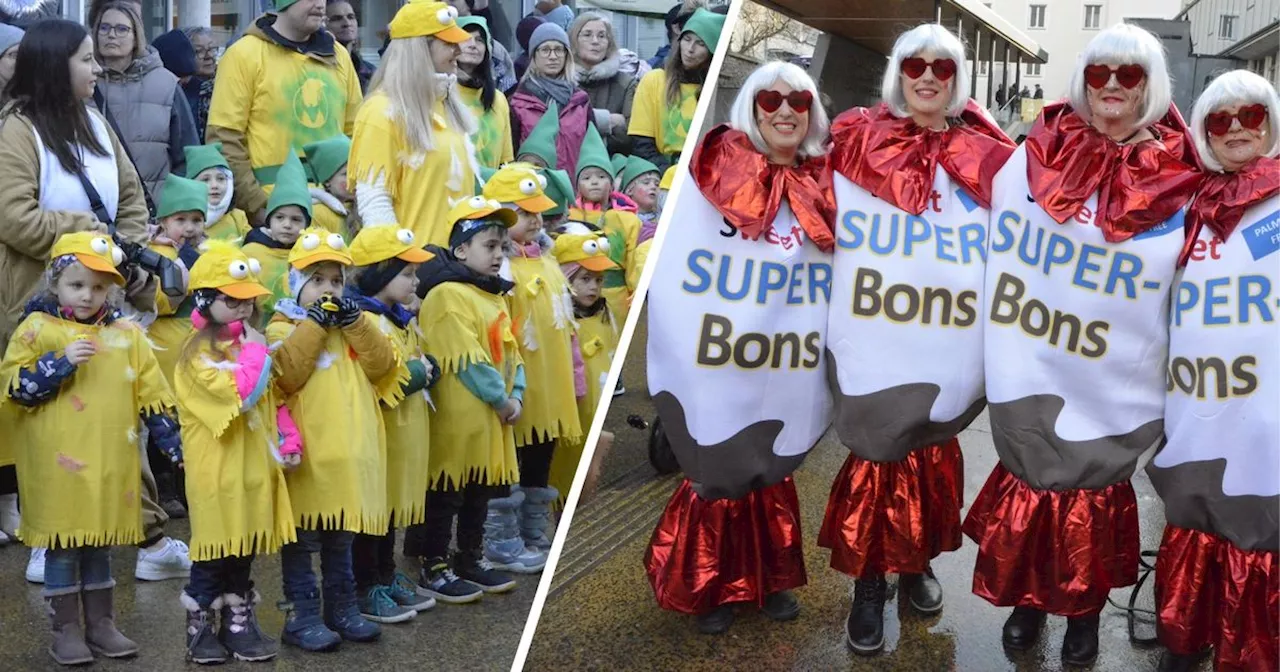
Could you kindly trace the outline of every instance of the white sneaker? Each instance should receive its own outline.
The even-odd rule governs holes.
[[[43,584],[45,579],[45,565],[46,549],[42,548],[32,548],[30,558],[25,573],[25,577],[28,582],[39,584]]]
[[[149,551],[145,549],[139,549],[135,571],[135,578],[144,581],[156,581],[189,577],[192,564],[190,559],[188,546],[184,542],[166,537],[163,545],[158,551]]]
[[[20,522],[20,515],[17,502],[17,494],[9,494],[7,495],[0,495],[0,530],[6,535],[11,538],[16,538],[18,529]]]

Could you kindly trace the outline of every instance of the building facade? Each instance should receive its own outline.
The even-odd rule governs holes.
[[[1194,0],[1183,9],[1177,18],[1190,24],[1192,48],[1194,54],[1238,59],[1242,66],[1266,78],[1280,88],[1280,0]]]

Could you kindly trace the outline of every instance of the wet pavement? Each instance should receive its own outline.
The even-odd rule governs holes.
[[[831,482],[848,452],[831,436],[822,440],[795,475],[802,511],[809,585],[795,591],[803,608],[798,620],[775,624],[750,608],[742,608],[729,632],[719,637],[697,634],[692,618],[657,608],[641,562],[648,538],[679,476],[658,477],[647,461],[647,432],[627,426],[627,416],[654,417],[645,387],[643,320],[622,375],[628,394],[614,399],[604,427],[618,434],[612,451],[603,462],[602,485],[595,498],[576,512],[526,664],[526,670],[552,669],[808,670],[831,669],[926,672],[952,670],[983,672],[1063,670],[1059,652],[1066,625],[1064,618],[1050,617],[1037,645],[1025,653],[1006,652],[1000,644],[1001,627],[1010,610],[994,607],[970,593],[976,546],[966,538],[960,550],[940,556],[932,565],[946,593],[946,605],[940,615],[920,617],[893,599],[886,608],[886,646],[881,656],[865,658],[850,653],[844,642],[844,622],[851,604],[852,580],[828,567],[829,553],[815,545]],[[1088,669],[1109,672],[1154,672],[1161,650],[1130,645],[1125,611],[1109,605],[1102,614],[1099,659]],[[960,438],[965,459],[966,510],[997,461],[985,412]],[[1144,474],[1133,479],[1139,502],[1143,549],[1157,549],[1164,522],[1160,504]],[[1139,594],[1138,607],[1151,608],[1153,575]],[[1137,631],[1140,636],[1155,636],[1151,618],[1139,617]],[[1123,588],[1110,596],[1117,604],[1128,605],[1131,590]]]
[[[213,669],[301,671],[402,670],[452,670],[507,671],[511,666],[540,576],[519,577],[516,590],[505,595],[487,596],[472,605],[438,605],[405,624],[383,625],[382,641],[370,644],[345,643],[334,653],[309,654],[283,646],[279,658],[267,663],[233,662]],[[185,579],[150,583],[133,580],[136,552],[128,547],[114,550],[111,564],[117,583],[115,599],[118,627],[141,646],[139,657],[128,661],[98,660],[89,670],[163,671],[199,668],[185,661],[185,614],[178,601]],[[0,671],[66,670],[48,658],[49,630],[40,588],[23,580],[29,551],[16,543],[0,548],[0,573],[3,599],[0,603]],[[275,605],[282,599],[279,555],[261,557],[254,563],[253,576],[264,599],[258,610],[260,624],[267,634],[277,640],[285,618]],[[187,520],[171,521],[169,533],[179,539],[190,538]],[[402,567],[413,576],[409,562],[402,559]]]

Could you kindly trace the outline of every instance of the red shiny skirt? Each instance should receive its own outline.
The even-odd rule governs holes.
[[[969,510],[962,530],[979,546],[972,592],[997,606],[1025,606],[1063,616],[1084,616],[1100,611],[1112,589],[1136,584],[1140,548],[1136,495],[1128,480],[1097,490],[1037,491],[998,464]]]
[[[831,568],[858,578],[868,574],[904,573],[917,574],[924,571],[930,560],[944,552],[958,549],[962,541],[960,510],[963,504],[963,460],[958,439],[953,439],[912,451],[905,459],[897,462],[873,462],[849,455],[833,484],[818,541],[819,546],[832,549]]]
[[[741,499],[708,500],[698,497],[687,478],[673,494],[653,534],[645,558],[645,567],[659,605],[665,609],[696,615],[706,613],[725,603],[750,602],[762,605],[766,595],[803,586],[806,582],[802,548],[799,503],[793,480],[789,477],[779,483],[753,491]]]
[[[1194,530],[1166,526],[1157,560],[1156,591],[1159,639],[1171,652],[1189,655],[1213,646],[1216,670],[1274,671],[1280,668],[1280,554],[1272,551],[1243,551],[1222,537]]]

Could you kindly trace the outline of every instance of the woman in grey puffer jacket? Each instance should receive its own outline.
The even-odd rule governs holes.
[[[105,69],[97,85],[99,105],[116,123],[143,182],[153,200],[158,201],[160,188],[169,173],[185,174],[184,146],[200,144],[193,116],[176,76],[166,69],[157,51],[146,44],[141,19],[133,3],[114,1],[103,4],[93,24],[96,57]]]
[[[576,68],[578,86],[589,95],[594,114],[594,124],[606,141],[610,153],[630,154],[630,142],[627,132],[632,105],[638,79],[621,68],[622,59],[612,25],[606,17],[598,13],[588,11],[579,15],[570,26],[569,37]]]

